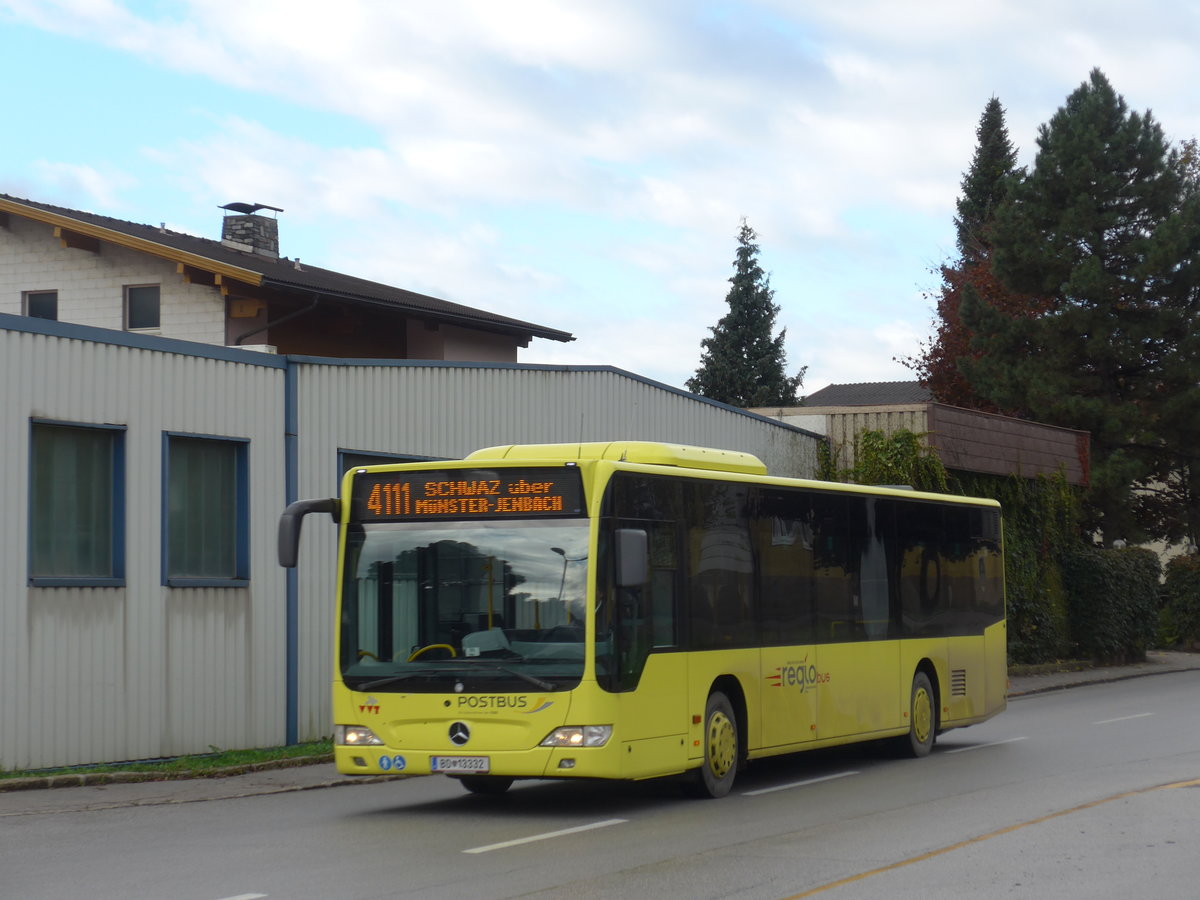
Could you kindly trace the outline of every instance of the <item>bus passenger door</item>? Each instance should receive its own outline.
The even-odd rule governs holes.
[[[818,522],[815,544],[819,550],[813,581],[818,649],[816,664],[818,740],[835,740],[845,736],[864,735],[900,726],[911,677],[900,674],[900,645],[892,608],[886,545],[894,526],[889,510],[878,511],[874,502],[860,498],[827,498]]]
[[[618,585],[614,582],[597,611],[597,676],[608,690],[617,693],[618,724],[616,736],[621,743],[622,777],[640,778],[682,772],[686,766],[689,723],[687,704],[687,657],[679,643],[677,613],[677,533],[673,522],[642,520],[634,530],[644,532],[646,548],[644,583]],[[651,489],[639,494],[639,499],[668,503]],[[614,547],[618,542],[618,530],[611,531]]]
[[[758,566],[758,623],[761,645],[760,720],[762,724],[762,746],[776,748],[812,741],[816,736],[817,677],[812,580],[815,561],[813,519],[810,497],[799,492],[764,487],[759,493],[752,534]]]

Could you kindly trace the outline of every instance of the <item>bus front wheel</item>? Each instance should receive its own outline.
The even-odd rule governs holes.
[[[736,774],[740,750],[737,720],[728,697],[720,691],[714,691],[708,698],[704,720],[703,748],[704,752],[703,762],[693,783],[693,793],[700,797],[719,798],[729,794]]]
[[[934,743],[937,729],[937,700],[928,675],[924,672],[918,671],[914,676],[910,693],[909,733],[898,740],[898,747],[906,755],[918,758],[928,756]]]

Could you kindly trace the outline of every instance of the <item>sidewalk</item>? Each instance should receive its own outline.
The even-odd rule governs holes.
[[[349,777],[339,774],[331,761],[313,762],[219,776],[142,782],[122,780],[99,784],[79,776],[0,780],[0,818],[25,815],[91,811],[122,807],[176,804],[394,781],[406,776]],[[1010,679],[1009,698],[1014,699],[1072,687],[1168,673],[1200,669],[1200,654],[1151,650],[1145,662],[1129,665],[1015,676]]]
[[[1159,674],[1200,669],[1200,653],[1152,650],[1148,652],[1146,662],[1120,666],[1094,667],[1073,671],[1011,676],[1008,695],[1012,699],[1082,685],[1103,683]]]

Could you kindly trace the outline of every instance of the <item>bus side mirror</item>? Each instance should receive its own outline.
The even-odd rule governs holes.
[[[338,499],[325,499],[296,501],[290,504],[281,515],[279,522],[277,551],[280,565],[287,568],[294,568],[297,563],[299,542],[303,518],[310,513],[319,512],[328,512],[336,523],[340,517],[340,505]]]
[[[649,574],[648,541],[647,531],[641,529],[615,529],[616,577],[618,587],[627,588],[639,587],[647,583]]]

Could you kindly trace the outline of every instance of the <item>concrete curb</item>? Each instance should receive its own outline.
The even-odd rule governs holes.
[[[333,762],[332,753],[318,756],[286,758],[198,772],[168,772],[146,771],[68,773],[12,779],[0,779],[0,792],[106,785],[225,778],[259,772],[301,767]]]
[[[1080,686],[1102,684],[1150,676],[1175,673],[1200,669],[1200,653],[1173,651],[1149,651],[1145,661],[1121,666],[1091,667],[1079,667],[1075,665],[1060,671],[1044,670],[1010,677],[1008,696],[1010,700]]]

